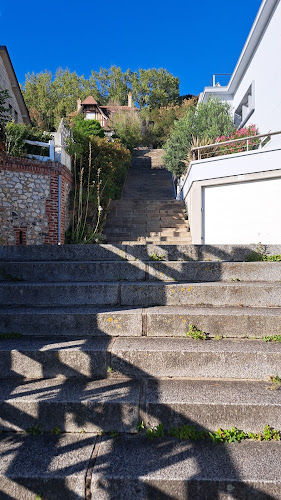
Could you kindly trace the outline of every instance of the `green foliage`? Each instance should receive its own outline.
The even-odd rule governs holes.
[[[154,252],[154,253],[149,256],[149,260],[152,261],[161,261],[165,260],[165,256],[163,255],[159,255]]]
[[[269,376],[269,381],[271,385],[267,387],[270,390],[276,390],[280,388],[281,383],[281,379],[277,374],[275,375]]]
[[[175,77],[164,68],[157,69],[153,68],[148,70],[141,69],[133,74],[131,78],[131,82],[133,98],[141,109],[147,107],[151,109],[158,108],[162,106],[166,106],[178,100],[179,96],[179,78]]]
[[[189,326],[189,330],[186,334],[186,337],[191,337],[192,339],[199,340],[206,340],[207,338],[207,337],[206,333],[201,330],[198,330],[195,325],[190,324]]]
[[[259,250],[249,253],[245,258],[245,262],[259,262],[263,261],[272,262],[280,262],[281,260],[281,256],[280,254],[274,255],[267,255],[261,251]]]
[[[127,148],[131,151],[142,142],[142,124],[141,119],[138,112],[132,110],[125,113],[118,113],[114,114],[111,123],[112,127],[115,131],[117,136],[120,140],[125,146]]]
[[[137,432],[140,432],[145,429],[145,426],[143,420],[141,420],[139,424],[138,424],[136,428]]]
[[[164,425],[162,424],[160,424],[154,428],[148,428],[146,435],[148,438],[152,440],[158,438],[164,437]]]
[[[178,427],[171,427],[168,432],[168,436],[176,438],[182,440],[190,440],[197,441],[205,438],[207,434],[206,431],[198,430],[194,425],[187,425],[189,424]]]
[[[51,434],[56,435],[62,434],[61,433],[61,429],[59,427],[55,427],[51,430]]]
[[[146,70],[141,69],[137,72],[132,72],[129,68],[123,73],[120,67],[112,66],[108,69],[100,68],[99,72],[93,71],[88,79],[73,72],[68,69],[58,69],[54,75],[49,71],[38,73],[28,73],[22,89],[32,122],[42,130],[56,130],[61,118],[76,110],[78,98],[84,99],[91,94],[101,105],[110,103],[122,105],[127,105],[128,92],[132,91],[133,99],[138,107],[151,109],[162,106],[166,106],[175,101],[179,98],[179,79],[163,68],[157,69],[153,68]]]
[[[52,139],[52,136],[30,126],[21,123],[7,122],[5,127],[6,139],[6,151],[9,155],[14,156],[24,156],[28,154],[43,155],[41,156],[48,155],[46,148],[42,148],[25,144],[25,140],[37,141],[42,142],[47,142]]]
[[[263,341],[268,342],[281,342],[281,335],[273,335],[271,336],[263,336],[262,339]]]
[[[98,120],[91,120],[85,119],[79,115],[78,114],[78,119],[74,120],[74,128],[73,130],[74,134],[77,132],[83,136],[88,138],[92,136],[104,137],[105,135],[104,131],[100,124]],[[77,133],[75,137],[77,138]]]
[[[247,435],[245,432],[238,430],[236,427],[232,427],[232,429],[217,429],[219,430],[213,432],[209,432],[209,435],[213,442],[214,443],[226,442],[229,443],[236,442],[240,442],[244,439],[246,439]]]
[[[197,102],[197,98],[193,98],[188,100],[183,100],[180,104],[170,103],[166,106],[151,109],[147,108],[142,111],[141,114],[146,124],[143,140],[143,144],[148,145],[153,145],[154,148],[161,147],[166,142],[174,127],[175,122],[185,115],[189,107],[193,107]]]
[[[224,135],[216,138],[215,142],[224,142],[239,139],[246,138],[257,135],[259,134],[257,127],[254,125],[250,125],[248,126],[234,131],[231,135],[227,136]],[[242,141],[240,142],[234,143],[227,145],[218,146],[216,149],[215,155],[218,156],[237,153],[245,151],[247,147],[247,141]],[[252,150],[256,148],[259,143],[259,139],[248,140],[248,150]]]
[[[35,424],[33,427],[26,429],[26,433],[32,435],[40,435],[44,434],[44,431],[41,425],[39,424]]]
[[[206,103],[200,103],[196,108],[195,105],[189,107],[184,117],[177,121],[171,134],[164,146],[165,152],[164,161],[168,169],[178,176],[182,174],[185,169],[185,165],[184,161],[187,157],[189,149],[193,147],[193,138],[205,139],[214,139],[219,136],[229,134],[235,129],[230,115],[230,107],[228,103],[218,100],[220,99],[212,98]]]

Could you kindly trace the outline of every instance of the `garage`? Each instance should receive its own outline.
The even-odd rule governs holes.
[[[239,182],[202,187],[202,229],[203,243],[208,244],[247,244],[252,243],[279,244],[281,240],[281,178],[270,178],[272,179],[249,181],[251,182]]]

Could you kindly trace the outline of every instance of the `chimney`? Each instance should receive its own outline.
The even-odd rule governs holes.
[[[130,91],[128,94],[128,107],[132,108],[132,94]]]
[[[81,99],[79,98],[77,101],[77,112],[81,112],[80,111],[82,107],[81,103]]]

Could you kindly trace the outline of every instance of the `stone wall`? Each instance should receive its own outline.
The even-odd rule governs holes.
[[[64,236],[69,224],[69,194],[72,187],[73,176],[66,167],[52,162],[47,163],[23,158],[15,158],[4,155],[0,161],[0,244],[11,245],[58,244],[64,244]],[[60,235],[58,234],[59,228],[59,189],[60,191]]]

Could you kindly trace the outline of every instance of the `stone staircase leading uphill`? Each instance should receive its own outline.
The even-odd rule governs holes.
[[[184,202],[175,200],[172,176],[168,171],[159,168],[162,163],[162,150],[147,150],[136,151],[125,184],[121,200],[111,202],[110,209],[104,233],[109,243],[127,244],[127,242],[141,244],[149,243],[190,244],[191,240]]]
[[[262,336],[281,334],[281,265],[277,262],[241,262],[252,249],[248,247],[162,246],[75,245],[60,247],[0,247],[1,304],[0,327],[0,426],[3,431],[0,437],[0,500],[42,498],[48,500],[74,499],[121,500],[281,499],[281,442],[248,440],[238,443],[214,445],[206,439],[201,441],[180,440],[165,436],[151,441],[140,428],[144,426],[153,428],[162,422],[166,429],[188,424],[206,430],[236,427],[245,431],[261,432],[266,424],[281,430],[281,390],[268,390],[267,376],[281,374],[281,344],[263,342]],[[209,339],[200,341],[185,338],[190,324],[209,334]],[[281,247],[267,247],[270,254],[281,253]]]

